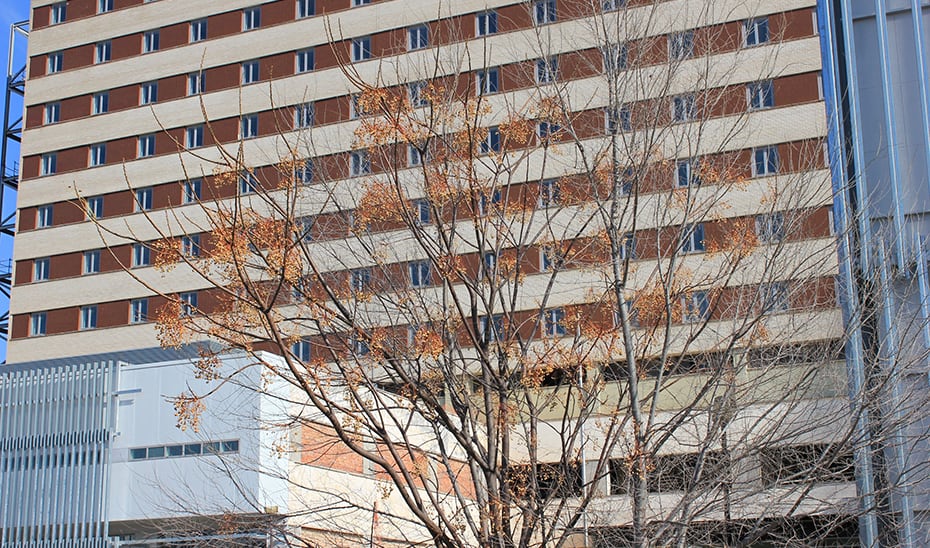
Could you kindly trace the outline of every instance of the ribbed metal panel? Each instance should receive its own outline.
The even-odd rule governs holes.
[[[108,538],[106,494],[109,466],[109,451],[115,419],[115,394],[118,384],[118,367],[113,361],[95,363],[0,370],[0,546],[15,548],[102,548],[110,545]]]

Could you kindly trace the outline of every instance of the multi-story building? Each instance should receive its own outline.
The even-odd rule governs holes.
[[[829,129],[821,85],[821,52],[815,0],[528,1],[288,0],[68,0],[33,0],[8,362],[121,362],[160,363],[158,315],[171,304],[175,314],[214,313],[226,302],[210,279],[191,266],[220,246],[210,206],[279,199],[296,179],[299,199],[286,202],[287,224],[304,226],[301,248],[328,300],[383,305],[389,314],[366,313],[342,326],[352,336],[340,339],[306,316],[269,350],[309,363],[360,362],[388,336],[418,346],[423,325],[442,324],[436,301],[461,290],[475,302],[456,311],[460,332],[445,340],[465,357],[422,388],[429,405],[452,409],[507,382],[549,401],[527,422],[546,426],[514,449],[513,477],[528,473],[533,497],[594,498],[568,526],[578,543],[621,543],[635,535],[637,465],[654,476],[646,487],[651,516],[694,525],[689,541],[725,543],[744,534],[753,539],[841,539],[854,534],[856,487],[850,480],[853,421],[845,421],[847,398],[841,314],[835,296],[830,177],[824,145]],[[466,163],[476,157],[478,166],[456,174],[465,186],[458,209],[438,203],[430,165]],[[649,394],[648,456],[638,461],[627,399],[635,378]],[[469,222],[475,235],[454,244],[457,268],[448,272],[423,236],[441,234]],[[346,473],[373,482],[371,464],[353,458],[327,459],[314,481],[339,483]],[[494,378],[488,348],[518,344],[527,368]],[[378,502],[352,500],[365,516],[352,515],[352,539],[375,535]],[[380,363],[370,381],[411,397],[412,381]],[[582,413],[560,398],[574,378],[598,394]],[[139,442],[156,455],[193,441],[161,430]],[[341,527],[335,514],[319,524],[304,516],[294,525],[307,534]],[[710,497],[689,498],[702,476],[726,477]],[[380,122],[395,114],[395,129],[418,119],[420,134],[398,138]],[[400,200],[371,201],[377,184],[404,188]],[[296,311],[319,296],[299,289],[281,305]],[[112,462],[130,461],[135,441],[111,444]],[[543,470],[569,469],[571,478],[542,488]],[[583,350],[586,356],[577,376],[563,363]],[[464,134],[466,153],[458,156],[447,134]],[[302,497],[295,494],[280,510],[300,514]],[[411,540],[420,531],[376,536]],[[409,201],[417,218],[396,214]],[[288,438],[300,456],[305,438]],[[176,240],[177,257],[159,242]]]
[[[927,357],[930,346],[930,280],[927,273],[927,215],[930,205],[930,96],[928,92],[928,17],[930,9],[926,2],[821,2],[820,17],[824,29],[825,89],[830,109],[832,170],[834,174],[839,225],[844,236],[840,241],[841,274],[846,321],[851,336],[847,351],[851,394],[862,393],[861,386],[882,386],[875,379],[890,378],[877,400],[888,404],[875,407],[869,399],[853,398],[854,408],[862,409],[862,437],[884,432],[888,439],[862,447],[857,453],[860,487],[865,508],[871,508],[860,521],[861,542],[865,545],[883,543],[911,546],[926,545],[928,510],[925,486],[927,455],[925,411],[918,411],[928,389]]]

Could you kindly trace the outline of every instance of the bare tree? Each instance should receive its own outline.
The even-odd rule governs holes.
[[[669,21],[664,3],[576,2],[527,6],[538,25],[519,36],[536,57],[500,66],[499,53],[480,40],[438,49],[426,62],[361,74],[347,58],[343,65],[356,124],[350,150],[320,139],[340,139],[336,132],[312,126],[312,105],[279,106],[281,125],[272,162],[247,155],[247,146],[218,146],[221,158],[197,208],[148,216],[160,237],[149,242],[159,267],[193,273],[205,288],[197,301],[149,287],[168,302],[157,318],[162,345],[219,342],[200,362],[201,374],[211,377],[223,351],[250,351],[267,374],[288,381],[295,412],[284,428],[296,431],[294,490],[306,488],[309,513],[296,522],[369,524],[369,543],[430,543],[439,546],[690,545],[815,544],[853,538],[862,509],[853,480],[853,453],[879,445],[862,437],[847,399],[842,320],[835,296],[836,252],[829,211],[833,198],[824,155],[820,104],[794,88],[816,87],[816,67],[800,64],[784,50],[799,47],[793,14],[754,18],[744,5],[722,14],[718,2],[688,2],[683,31]],[[319,493],[300,481],[300,465],[338,468],[351,462],[383,487],[375,501],[348,491]],[[888,399],[880,382],[852,394],[895,406],[890,417],[923,411],[920,397]],[[183,394],[176,400],[182,425],[194,420],[206,394]],[[743,42],[764,32],[766,46],[741,49]],[[283,364],[262,358],[262,349],[283,356]],[[767,122],[796,124],[771,133]],[[518,90],[499,94],[503,81]]]

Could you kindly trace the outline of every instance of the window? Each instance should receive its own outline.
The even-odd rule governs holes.
[[[370,4],[370,0],[352,0],[352,7],[362,6],[363,5]]]
[[[367,114],[361,106],[360,101],[360,94],[356,93],[349,96],[349,111],[350,119],[356,119],[362,116]]]
[[[179,295],[180,305],[180,312],[181,316],[192,316],[197,313],[198,301],[198,292],[184,292]]]
[[[479,145],[479,152],[482,154],[487,154],[491,152],[501,152],[501,137],[499,129],[496,125],[492,127],[488,128],[488,133],[484,140],[481,141]]]
[[[199,257],[201,252],[200,241],[200,237],[199,233],[194,235],[186,235],[181,238],[181,254],[188,257]]]
[[[491,251],[484,253],[482,264],[482,274],[486,277],[493,277],[497,274],[498,258],[498,254],[494,251]]]
[[[242,31],[248,31],[259,28],[261,24],[261,7],[254,7],[250,8],[243,9],[242,26]]]
[[[114,10],[114,0],[98,0],[97,5],[97,14],[104,13]]]
[[[135,190],[135,202],[134,211],[146,211],[152,209],[153,205],[153,188],[145,188]]]
[[[295,170],[295,180],[303,184],[308,184],[312,182],[313,178],[314,169],[312,160],[308,158],[303,161]]]
[[[311,348],[310,342],[307,338],[302,338],[293,344],[291,350],[294,357],[303,362],[309,362],[311,354],[310,352]]]
[[[430,263],[426,261],[422,261],[420,262],[414,262],[409,265],[410,278],[411,286],[415,288],[421,288],[431,285],[431,276]]]
[[[314,70],[315,66],[315,50],[312,48],[296,52],[295,56],[296,68],[296,73],[302,73]]]
[[[238,178],[238,190],[240,195],[250,194],[256,192],[258,188],[258,182],[253,172],[241,172]]]
[[[760,243],[774,243],[781,242],[785,236],[785,222],[784,215],[781,212],[759,215],[755,219],[756,233]]]
[[[478,203],[478,211],[479,215],[483,216],[488,214],[491,206],[499,205],[502,199],[502,194],[500,188],[495,188],[488,193],[482,193],[479,198]]]
[[[149,266],[151,263],[151,250],[144,244],[138,243],[132,245],[132,267],[140,267]]]
[[[602,10],[605,12],[618,10],[626,5],[626,0],[602,0]]]
[[[201,94],[205,92],[205,73],[201,71],[202,72],[197,72],[188,74],[188,80],[187,93],[189,96]]]
[[[87,199],[85,213],[88,218],[102,218],[104,214],[104,196],[95,196]]]
[[[408,29],[408,50],[416,50],[428,47],[429,43],[429,28],[425,25],[417,25],[419,26],[412,27]]]
[[[613,44],[602,50],[603,58],[603,64],[605,73],[610,74],[627,69],[628,65],[628,49],[626,45]]]
[[[157,102],[158,94],[158,82],[148,82],[140,85],[140,104],[143,105],[151,104]]]
[[[143,35],[143,40],[142,53],[148,53],[157,51],[159,49],[160,37],[160,32],[157,30],[145,32]]]
[[[130,301],[130,312],[129,323],[133,324],[146,322],[148,318],[148,298],[142,298],[140,299],[135,299]]]
[[[190,22],[190,32],[189,39],[190,43],[200,42],[207,39],[208,26],[207,19],[201,19]]]
[[[100,272],[101,251],[97,250],[83,252],[83,262],[82,275],[98,273]]]
[[[636,260],[636,238],[634,233],[630,232],[624,234],[621,240],[620,251],[620,258],[624,260]]]
[[[560,188],[558,180],[552,179],[544,180],[539,183],[539,207],[548,207],[559,204],[561,201],[561,197]]]
[[[260,61],[254,60],[242,62],[242,84],[245,85],[258,82],[260,77],[259,62]]]
[[[250,114],[242,117],[240,121],[240,139],[248,139],[258,137],[258,123],[259,119],[257,114]]]
[[[544,311],[545,333],[548,336],[564,336],[566,332],[565,325],[564,326],[565,314],[564,309],[560,308],[555,308]]]
[[[106,144],[95,144],[90,146],[89,151],[89,167],[103,166],[106,162]]]
[[[51,175],[57,173],[57,153],[46,153],[41,156],[40,175]]]
[[[668,44],[669,50],[669,56],[670,60],[684,60],[693,57],[694,53],[694,31],[690,30],[670,35]]]
[[[367,268],[362,268],[360,269],[355,269],[350,272],[350,287],[353,291],[358,292],[367,290],[369,288],[371,281],[371,270]]]
[[[498,33],[498,20],[496,11],[488,11],[476,14],[476,36],[485,36]]]
[[[555,22],[557,20],[556,5],[556,0],[535,0],[533,3],[533,9],[534,21],[536,25],[542,25]]]
[[[496,93],[499,91],[499,68],[491,68],[486,70],[478,71],[476,76],[477,90],[477,95],[482,95]]]
[[[632,130],[631,112],[628,106],[624,105],[618,109],[614,108],[609,108],[605,110],[605,129],[608,134],[616,134],[622,131],[625,132]]]
[[[560,131],[561,127],[557,124],[549,121],[542,121],[537,124],[537,134],[538,138],[542,141],[546,141],[553,135]]]
[[[769,41],[769,26],[767,17],[746,20],[743,26],[744,40],[744,45],[748,47],[763,44]]]
[[[95,329],[97,326],[97,306],[93,305],[91,306],[85,306],[80,308],[79,329],[82,330],[86,330]]]
[[[202,198],[202,179],[198,178],[185,182],[184,186],[182,199],[184,204],[196,203]]]
[[[315,14],[315,0],[297,0],[297,18],[304,18],[309,17]]]
[[[353,151],[350,156],[350,176],[356,177],[368,174],[371,172],[370,158],[367,150]]]
[[[687,294],[682,297],[682,321],[687,322],[695,322],[708,319],[709,310],[709,304],[706,291],[694,291]]]
[[[185,129],[185,146],[188,148],[196,148],[204,146],[204,135],[205,129],[203,125],[196,125]]]
[[[53,205],[46,205],[44,206],[39,206],[36,211],[36,228],[47,228],[52,226],[53,222]]]
[[[154,134],[140,136],[138,139],[138,158],[149,157],[155,155],[155,148],[156,140]]]
[[[295,110],[294,125],[295,129],[306,128],[313,126],[314,114],[314,103],[306,103],[295,106]]]
[[[564,261],[561,250],[553,247],[545,246],[540,249],[540,271],[545,272],[562,269]]]
[[[418,199],[413,202],[414,212],[416,223],[422,226],[431,224],[431,207],[428,199]]]
[[[686,94],[673,97],[672,104],[672,117],[674,122],[684,122],[694,120],[696,117],[695,96],[692,94]]]
[[[56,102],[46,104],[44,108],[44,124],[51,124],[58,123],[60,120],[61,107],[60,103]]]
[[[33,265],[33,282],[47,281],[50,276],[50,258],[41,258],[39,259],[35,259]]]
[[[783,312],[788,310],[790,305],[788,287],[787,282],[775,282],[771,283],[761,284],[759,288],[759,298],[763,313],[778,312]]]
[[[30,315],[30,336],[44,336],[47,332],[47,312],[35,312]]]
[[[539,59],[536,62],[535,76],[537,84],[544,84],[554,82],[557,78],[557,58],[553,57]]]
[[[778,149],[774,146],[753,149],[753,176],[764,176],[776,174],[779,170],[779,160]]]
[[[750,110],[760,110],[774,107],[774,87],[772,81],[764,81],[747,84],[747,92],[748,106]]]
[[[63,52],[53,52],[48,54],[47,61],[47,73],[51,74],[59,72],[63,70]]]
[[[479,335],[485,342],[490,343],[500,340],[504,333],[503,326],[503,315],[499,314],[480,318],[479,327]]]
[[[428,83],[424,81],[419,81],[408,84],[408,96],[410,103],[413,108],[418,108],[427,106],[429,103],[426,92]]]
[[[696,185],[700,185],[702,181],[700,178],[698,164],[695,160],[689,159],[684,160],[680,160],[676,162],[676,186],[680,188]]]
[[[49,24],[54,25],[63,23],[66,19],[66,2],[61,2],[50,5],[50,17]]]
[[[94,63],[98,64],[107,62],[111,60],[112,48],[111,41],[107,40],[107,41],[100,42],[95,45]]]
[[[108,112],[109,94],[107,91],[103,92],[95,93],[92,98],[92,108],[91,112],[94,116]]]
[[[690,253],[701,252],[705,250],[704,231],[703,223],[697,223],[697,224],[682,226],[683,236],[682,246],[681,249],[682,253]]]
[[[422,165],[424,160],[424,154],[418,145],[408,144],[408,166],[413,167]]]
[[[360,37],[352,40],[352,49],[351,53],[352,61],[356,62],[370,59],[372,55],[371,44],[371,37]]]

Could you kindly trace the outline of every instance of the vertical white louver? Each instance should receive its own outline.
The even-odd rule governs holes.
[[[111,443],[115,419],[115,397],[119,369],[114,361],[88,364],[22,368],[11,367],[0,369],[0,546],[19,548],[95,548],[109,546],[106,499]]]

